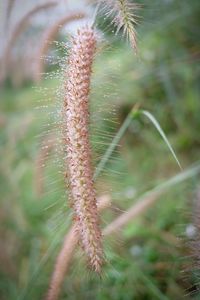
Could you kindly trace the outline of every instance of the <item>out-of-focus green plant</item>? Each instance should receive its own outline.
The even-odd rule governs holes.
[[[125,46],[117,36],[105,35],[112,48],[98,55],[94,72],[92,109],[98,121],[99,132],[106,132],[109,143],[134,104],[140,102],[141,106],[155,115],[179,156],[184,168],[199,158],[199,136],[200,125],[198,92],[199,72],[198,68],[199,54],[198,40],[199,12],[199,1],[150,1],[140,1],[144,6],[141,11],[144,15],[138,34],[140,54],[138,59],[133,59],[132,50]],[[69,222],[64,205],[66,200],[62,197],[64,188],[55,159],[50,156],[45,171],[45,194],[37,201],[34,187],[34,159],[37,155],[39,147],[36,142],[35,136],[44,132],[44,120],[48,123],[44,110],[33,110],[36,100],[35,93],[29,86],[17,91],[7,88],[1,91],[1,116],[0,123],[3,129],[1,133],[1,184],[1,220],[3,224],[1,232],[4,245],[1,250],[1,292],[5,299],[16,299],[21,297],[31,281],[32,289],[26,291],[28,299],[40,299],[47,287],[56,253]],[[97,278],[89,278],[87,273],[82,274],[82,264],[77,257],[74,269],[65,282],[62,299],[126,299],[170,299],[190,298],[190,292],[195,292],[194,280],[189,274],[185,280],[182,272],[189,264],[187,244],[175,237],[183,235],[190,219],[188,213],[194,188],[198,182],[198,176],[193,179],[169,191],[154,208],[145,214],[144,218],[130,224],[123,230],[120,238],[109,239],[106,246],[106,253],[110,262],[100,283]],[[128,209],[137,195],[170,177],[177,169],[155,131],[150,129],[144,118],[139,118],[132,122],[117,149],[100,179],[102,187],[111,191],[116,206],[112,211],[105,214],[104,218],[106,223],[113,219],[119,211]],[[115,103],[115,117],[118,123],[109,122],[110,115],[108,110],[95,112],[99,103],[108,103],[108,93],[110,104]],[[52,92],[58,83],[47,80],[42,84],[47,92],[45,97],[39,90],[38,99],[47,99],[47,103],[51,105]],[[98,146],[94,147],[98,161],[101,153],[105,151],[107,146],[101,143],[101,136],[96,134],[93,142],[99,142]],[[115,181],[112,176],[111,170],[120,174]],[[104,31],[108,31],[105,23]]]

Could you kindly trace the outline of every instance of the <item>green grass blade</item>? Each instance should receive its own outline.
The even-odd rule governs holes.
[[[94,174],[94,180],[96,180],[105,166],[106,164],[120,140],[129,126],[135,115],[133,114],[134,108],[133,108],[126,118],[116,135],[114,137],[112,141],[102,158],[97,166],[95,171]]]
[[[165,134],[160,125],[153,115],[149,112],[145,110],[140,110],[139,112],[147,117],[153,124],[158,131],[161,136],[165,142],[174,158],[176,161],[180,169],[182,169],[181,165],[171,145]]]
[[[200,173],[200,162],[197,162],[197,163],[191,166],[191,167],[184,171],[167,180],[161,184],[154,188],[154,191],[158,192],[167,190],[167,189],[188,179],[195,176]]]
[[[200,174],[200,163],[199,161],[195,164],[190,166],[187,170],[183,171],[169,179],[168,179],[162,183],[156,186],[152,189],[148,191],[141,195],[138,201],[138,203],[142,201],[145,201],[146,198],[156,193],[161,193],[161,194],[168,191],[169,189],[187,180]]]
[[[173,149],[164,132],[159,124],[155,118],[152,114],[145,110],[138,110],[138,111],[133,108],[126,118],[116,135],[114,137],[110,145],[103,156],[96,168],[93,179],[96,180],[102,171],[110,157],[124,134],[129,126],[132,120],[141,114],[145,115],[153,124],[156,128],[167,145],[169,149],[176,161],[181,170],[182,169],[181,165]]]

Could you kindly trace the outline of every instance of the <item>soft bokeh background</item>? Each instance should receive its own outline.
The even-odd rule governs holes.
[[[72,215],[67,198],[66,187],[63,174],[64,170],[61,147],[59,112],[62,106],[63,91],[61,70],[65,65],[69,34],[74,32],[79,25],[90,21],[94,12],[93,1],[55,1],[7,0],[1,2],[0,69],[0,128],[1,155],[0,170],[1,207],[0,212],[1,232],[0,243],[0,299],[42,299],[47,290],[55,259],[62,244],[63,238],[71,223]],[[102,15],[98,15],[98,27],[101,38],[94,66],[91,95],[91,127],[95,166],[97,164],[130,111],[135,104],[152,113],[166,134],[179,159],[184,171],[199,161],[200,131],[199,67],[200,49],[200,38],[199,27],[200,5],[199,0],[141,0],[142,8],[138,13],[140,17],[138,29],[138,56],[120,35],[116,36],[109,20]],[[105,239],[105,249],[107,260],[101,279],[92,274],[85,265],[81,252],[77,251],[65,281],[60,299],[99,299],[103,300],[156,299],[170,300],[185,299],[199,299],[199,263],[192,258],[191,240],[198,236],[198,212],[198,196],[199,176],[194,174],[191,178],[170,188],[143,214],[130,222],[120,232]],[[102,228],[136,202],[139,196],[176,175],[180,170],[165,144],[152,124],[143,117],[137,117],[130,125],[96,183],[98,195],[109,194],[112,198],[112,207],[102,215]]]

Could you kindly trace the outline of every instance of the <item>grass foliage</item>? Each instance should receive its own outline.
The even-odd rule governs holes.
[[[193,167],[188,173],[183,172],[199,160],[200,103],[198,97],[199,91],[198,82],[199,78],[198,13],[200,8],[198,0],[189,1],[137,1],[143,5],[143,21],[138,32],[139,40],[140,58],[136,58],[129,46],[124,44],[117,36],[110,38],[109,29],[105,29],[105,38],[109,41],[113,38],[111,47],[97,56],[93,75],[91,107],[93,123],[91,127],[95,164],[99,163],[109,145],[112,148],[103,161],[96,170],[98,194],[108,193],[112,195],[112,207],[103,214],[102,228],[129,207],[147,191],[159,187],[166,188],[167,192],[142,216],[131,222],[119,233],[105,239],[106,256],[108,260],[101,279],[97,278],[87,270],[79,251],[75,254],[70,271],[66,278],[61,299],[142,300],[165,299],[198,299],[198,286],[199,280],[191,270],[188,229],[191,222],[192,206],[195,191],[199,183],[198,166]],[[2,129],[0,133],[1,150],[0,175],[1,206],[0,215],[1,224],[0,287],[1,300],[28,299],[41,299],[47,290],[55,259],[71,221],[71,212],[67,198],[59,149],[54,148],[44,160],[44,192],[38,197],[35,187],[35,163],[46,133],[53,132],[57,135],[56,107],[58,99],[54,92],[60,83],[56,80],[48,79],[35,89],[28,85],[16,90],[7,85],[0,90],[1,104],[0,125]],[[146,118],[140,116],[123,123],[134,105],[149,112],[156,118],[178,157],[183,169],[182,173],[162,140]],[[180,173],[176,182],[170,183],[170,178]],[[120,137],[111,144],[113,137],[121,130]],[[184,181],[186,174],[189,178]]]

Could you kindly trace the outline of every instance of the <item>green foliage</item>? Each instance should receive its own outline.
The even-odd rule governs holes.
[[[138,29],[139,53],[138,57],[134,56],[130,47],[122,42],[119,37],[108,35],[108,41],[114,40],[111,47],[98,55],[93,76],[92,99],[92,116],[95,125],[91,127],[97,164],[133,106],[137,104],[143,109],[150,111],[159,122],[184,168],[199,160],[200,104],[198,97],[199,93],[199,70],[198,66],[199,54],[198,42],[199,36],[199,1],[155,1],[137,1],[145,5],[141,12],[144,16]],[[29,86],[13,91],[8,85],[0,93],[1,101],[0,106],[1,110],[0,121],[2,129],[0,135],[1,151],[0,176],[1,206],[1,231],[0,286],[2,299],[41,299],[46,292],[55,259],[71,220],[71,213],[66,197],[64,180],[59,168],[56,154],[54,150],[46,162],[45,173],[45,193],[38,199],[35,189],[35,163],[45,131],[53,128],[54,114],[50,121],[48,113],[52,108],[39,108],[44,105],[51,106],[55,99],[54,91],[59,84],[55,81],[47,79],[37,91]],[[116,300],[143,299],[194,299],[200,295],[187,295],[187,290],[194,291],[196,279],[190,270],[185,280],[182,270],[188,269],[189,254],[188,245],[184,235],[187,224],[191,222],[190,215],[194,190],[198,184],[198,176],[180,184],[160,198],[159,202],[142,217],[132,222],[118,235],[110,237],[104,242],[108,261],[101,280],[88,272],[80,255],[76,254],[72,267],[66,278],[61,299],[112,299]],[[103,224],[108,223],[121,212],[129,208],[140,195],[179,172],[178,168],[162,140],[145,119],[140,117],[132,120],[114,152],[97,181],[98,194],[111,193],[114,209],[103,214]],[[114,104],[115,115],[111,116]],[[104,111],[96,109],[104,107]]]

